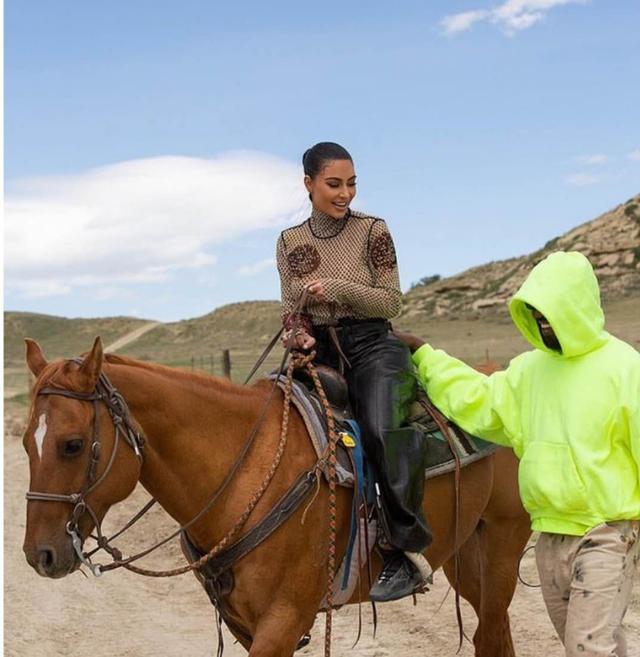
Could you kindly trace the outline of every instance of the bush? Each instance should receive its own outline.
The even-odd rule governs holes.
[[[437,274],[422,277],[420,280],[411,284],[410,289],[413,289],[420,286],[427,286],[437,282],[441,279],[441,275]]]

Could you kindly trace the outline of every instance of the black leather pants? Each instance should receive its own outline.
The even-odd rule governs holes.
[[[344,372],[348,383],[351,404],[362,431],[365,451],[376,467],[382,497],[386,532],[392,546],[405,551],[420,552],[431,542],[431,534],[422,511],[425,460],[426,456],[424,435],[419,430],[402,426],[407,416],[409,404],[414,396],[416,383],[411,371],[411,358],[408,348],[390,332],[390,323],[385,320],[345,320],[336,328],[339,344],[351,367],[345,366]],[[313,330],[317,341],[316,361],[339,369],[339,354],[326,329],[317,325]]]

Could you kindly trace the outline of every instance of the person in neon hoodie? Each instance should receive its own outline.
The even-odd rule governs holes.
[[[587,258],[576,252],[555,252],[536,265],[508,305],[513,322],[534,349],[513,358],[507,369],[487,376],[411,334],[395,333],[410,347],[420,380],[436,406],[450,419],[472,434],[512,448],[519,459],[519,487],[521,499],[531,518],[533,531],[540,532],[536,547],[536,559],[544,600],[552,622],[569,656],[628,655],[622,621],[631,597],[632,580],[639,553],[638,527],[640,516],[640,354],[630,345],[606,332],[597,279]]]

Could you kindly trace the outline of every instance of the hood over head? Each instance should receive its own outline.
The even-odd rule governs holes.
[[[551,354],[569,358],[587,353],[601,346],[607,340],[607,334],[604,330],[604,315],[600,303],[600,289],[593,269],[587,258],[579,252],[554,252],[535,266],[511,300],[509,308],[513,321],[528,342],[534,347]],[[562,355],[544,345],[537,323],[526,304],[531,305],[546,317],[554,331],[562,348]]]

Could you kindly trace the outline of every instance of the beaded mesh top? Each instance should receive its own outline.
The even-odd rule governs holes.
[[[315,280],[323,280],[326,300],[321,302],[308,301],[306,311],[315,325],[328,325],[342,318],[366,319],[371,318],[393,318],[399,313],[402,301],[396,255],[393,241],[384,220],[361,213],[352,211],[343,219],[336,219],[314,208],[310,218],[299,225],[282,231],[277,243],[277,267],[280,275],[283,319],[286,323],[305,286]]]

